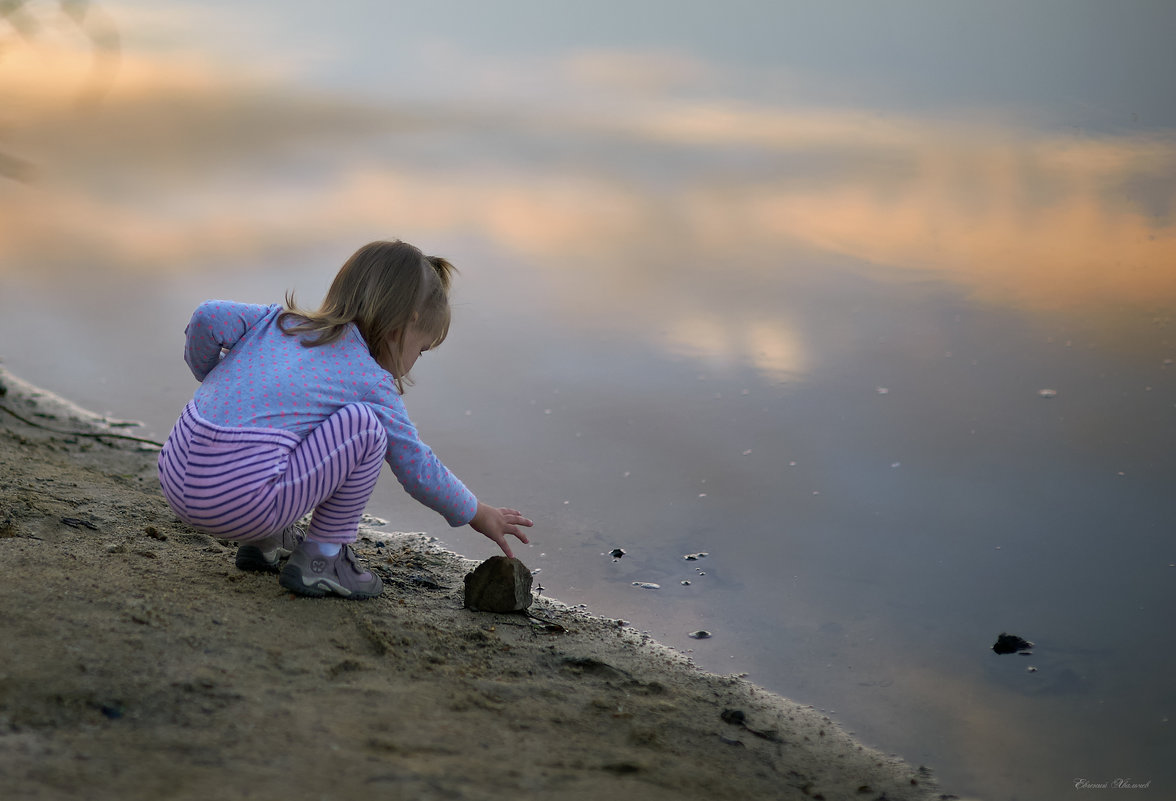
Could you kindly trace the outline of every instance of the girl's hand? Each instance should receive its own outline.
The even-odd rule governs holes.
[[[530,539],[517,527],[522,526],[531,527],[534,523],[517,510],[506,508],[495,508],[479,501],[477,510],[469,525],[477,531],[495,542],[509,559],[514,557],[506,538],[508,534],[517,538],[524,543],[528,543]]]

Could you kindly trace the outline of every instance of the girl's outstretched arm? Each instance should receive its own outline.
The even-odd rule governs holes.
[[[477,531],[495,542],[507,557],[515,558],[506,539],[508,534],[517,538],[524,543],[529,543],[528,537],[520,530],[519,526],[529,527],[533,526],[533,521],[527,518],[518,510],[492,507],[479,501],[477,510],[469,525]]]

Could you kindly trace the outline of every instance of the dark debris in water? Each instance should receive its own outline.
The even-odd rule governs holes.
[[[689,637],[695,639],[706,639],[712,636],[711,632],[704,630],[698,630],[688,634]]]
[[[709,555],[707,552],[696,552],[698,553],[685,554],[683,557],[684,560],[689,561],[696,561],[700,559],[705,558]]]
[[[1019,653],[1025,655],[1029,655],[1034,644],[1016,635],[1005,633],[1001,633],[992,647],[992,650],[999,655],[1014,653]]]
[[[626,553],[624,549],[618,547],[610,551],[609,555],[615,559],[619,559],[623,557]]]

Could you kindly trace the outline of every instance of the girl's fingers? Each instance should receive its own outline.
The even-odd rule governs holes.
[[[493,542],[500,547],[500,548],[508,558],[514,558],[505,536],[501,535],[496,536],[488,535]]]
[[[533,522],[520,511],[508,508],[500,508],[499,510],[507,522],[519,525],[528,526],[532,526]]]
[[[515,526],[511,525],[506,525],[503,530],[505,536],[507,534],[517,538],[524,542],[529,542],[527,536]]]

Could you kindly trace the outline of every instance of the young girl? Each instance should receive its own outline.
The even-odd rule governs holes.
[[[209,534],[242,541],[235,560],[239,569],[277,571],[282,553],[293,551],[280,573],[279,584],[296,593],[318,597],[331,593],[354,599],[373,598],[382,592],[382,580],[359,561],[352,548],[359,521],[385,460],[411,496],[443,515],[452,526],[469,524],[513,557],[506,535],[529,541],[520,528],[533,525],[520,511],[482,504],[421,441],[400,399],[418,356],[446,339],[450,320],[448,292],[454,267],[441,257],[427,257],[409,243],[374,242],[359,249],[340,269],[318,311],[300,311],[288,293],[285,308],[209,300],[197,308],[186,330],[185,360],[201,385],[184,410],[159,456],[159,476],[165,498],[183,521]],[[304,539],[294,522],[314,510]]]

